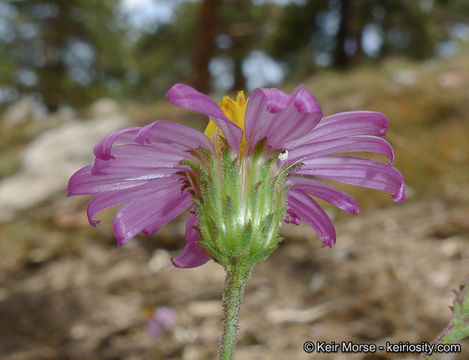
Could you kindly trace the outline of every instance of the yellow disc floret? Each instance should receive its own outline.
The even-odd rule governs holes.
[[[241,142],[241,149],[243,149],[246,141],[244,133],[244,121],[247,104],[247,100],[246,99],[243,91],[239,91],[236,100],[234,100],[227,96],[222,98],[222,101],[217,104],[221,109],[227,118],[233,122],[239,127],[243,130],[243,138]],[[204,133],[212,142],[216,146],[218,146],[218,138],[219,136],[223,137],[222,132],[211,118],[207,127]]]

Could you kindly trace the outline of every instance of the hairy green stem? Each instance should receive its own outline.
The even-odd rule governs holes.
[[[219,360],[232,360],[234,357],[234,352],[236,344],[236,335],[237,331],[242,298],[244,294],[245,284],[250,274],[251,268],[247,269],[243,266],[237,266],[235,265],[227,269],[223,298],[224,314],[224,324],[223,335],[221,340],[220,355]]]

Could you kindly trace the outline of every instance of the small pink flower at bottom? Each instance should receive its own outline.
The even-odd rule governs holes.
[[[155,338],[161,337],[161,336],[177,319],[177,313],[173,310],[169,308],[165,307],[160,307],[155,310],[153,315],[151,319],[147,325],[147,333],[151,336]]]
[[[114,219],[113,226],[118,243],[122,245],[141,232],[149,236],[189,208],[186,227],[186,248],[172,263],[178,267],[194,267],[204,264],[212,257],[224,264],[218,257],[237,263],[239,254],[249,256],[264,246],[274,249],[278,242],[278,216],[286,217],[284,221],[298,225],[302,220],[315,230],[324,246],[332,247],[337,239],[332,221],[314,198],[322,199],[349,213],[356,214],[360,210],[354,198],[323,180],[365,187],[391,193],[394,201],[401,202],[405,200],[405,187],[401,173],[392,166],[394,155],[391,145],[381,137],[387,132],[388,120],[382,113],[368,111],[345,112],[324,117],[314,96],[303,86],[297,87],[291,95],[276,89],[255,89],[247,101],[241,91],[236,100],[225,98],[218,104],[207,96],[184,84],[176,84],[166,93],[172,104],[207,115],[211,120],[204,134],[187,126],[166,121],[158,121],[141,128],[136,127],[113,132],[102,140],[94,149],[95,161],[72,175],[68,185],[67,195],[95,194],[88,207],[88,219],[93,226],[97,225],[94,215],[101,210],[125,203]],[[363,152],[384,155],[389,161],[384,162],[345,154]],[[238,250],[237,243],[242,238],[256,239],[256,245],[245,244]],[[270,197],[278,202],[277,207],[273,207]],[[271,186],[271,178],[278,182]],[[260,260],[265,254],[258,254]]]

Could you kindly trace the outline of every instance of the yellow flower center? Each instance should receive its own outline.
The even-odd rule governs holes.
[[[217,104],[221,109],[227,118],[233,122],[243,130],[243,137],[241,142],[240,149],[243,149],[245,144],[246,140],[244,133],[244,121],[247,104],[247,99],[246,99],[243,91],[239,91],[236,100],[234,100],[227,96],[222,98],[222,101]],[[224,137],[222,132],[212,119],[210,119],[207,127],[204,133],[212,142],[216,147],[219,146],[219,137]]]

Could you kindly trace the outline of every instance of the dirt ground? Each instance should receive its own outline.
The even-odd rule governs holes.
[[[416,359],[416,354],[391,354],[381,351],[371,354],[306,354],[302,348],[304,341],[352,341],[361,343],[412,342],[431,341],[444,327],[451,315],[449,307],[454,296],[452,292],[469,278],[469,209],[462,204],[449,204],[434,200],[419,200],[345,218],[336,222],[338,241],[334,249],[322,248],[313,231],[306,226],[284,225],[282,245],[269,259],[256,267],[247,286],[242,312],[236,360],[299,359],[360,359],[373,360],[396,359]],[[51,255],[41,253],[46,246],[30,249],[25,260],[9,263],[0,278],[0,352],[5,360],[73,359],[174,359],[192,360],[216,358],[221,316],[220,300],[224,278],[222,268],[213,262],[191,270],[175,269],[169,261],[183,246],[184,219],[173,222],[151,238],[138,238],[122,248],[116,246],[110,230],[110,221],[88,232],[90,240],[78,242],[73,234],[89,228],[82,212],[83,199],[72,199],[65,205],[45,208],[43,214],[56,230],[40,241],[44,244],[57,243],[64,237],[71,243],[67,249],[55,250]],[[178,314],[177,322],[158,339],[151,338],[145,330],[153,309],[160,306],[172,307]],[[445,359],[469,359],[469,343],[463,342],[463,353]]]

